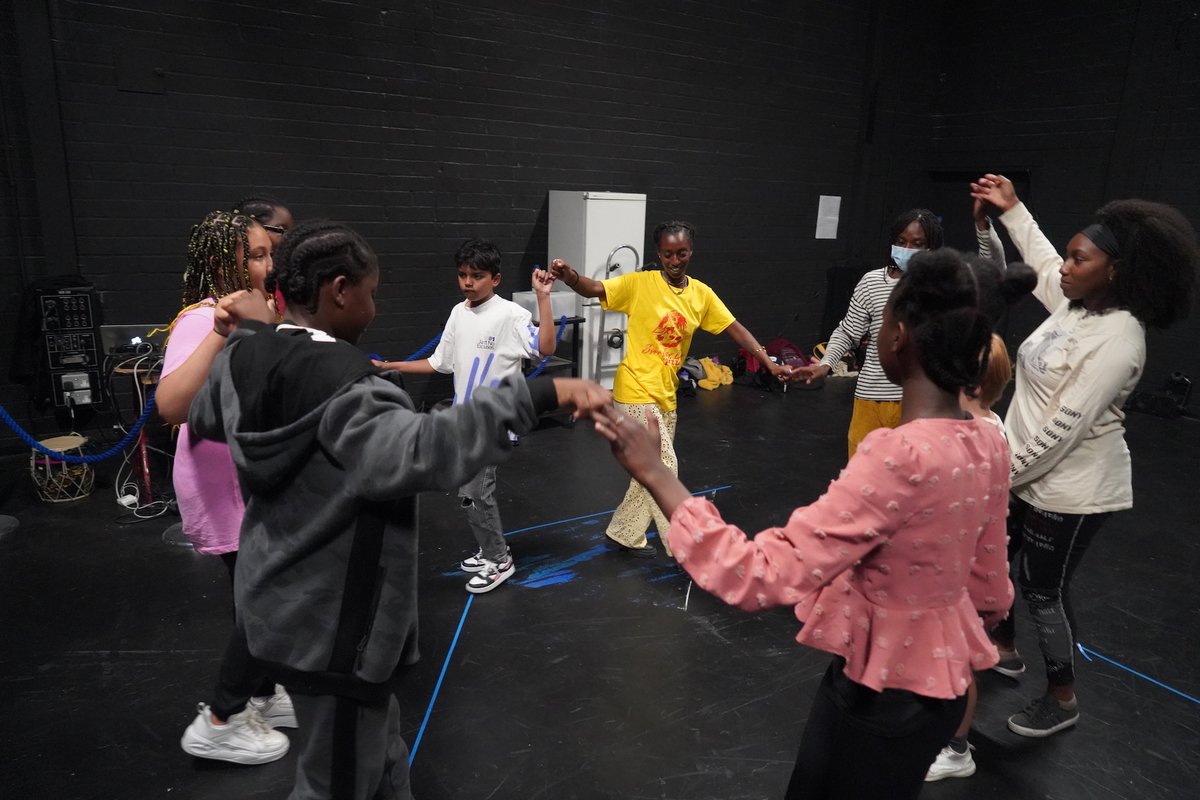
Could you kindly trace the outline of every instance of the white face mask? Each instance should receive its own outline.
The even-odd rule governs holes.
[[[897,267],[903,272],[907,269],[908,263],[912,256],[923,251],[919,249],[906,248],[895,245],[891,245],[891,257]]]

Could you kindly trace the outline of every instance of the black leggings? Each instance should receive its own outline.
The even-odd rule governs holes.
[[[1083,515],[1060,514],[1042,510],[1012,495],[1010,499],[1008,524],[1009,559],[1037,630],[1049,684],[1054,687],[1074,684],[1075,620],[1068,591],[1071,578],[1091,543],[1110,513]],[[1011,612],[993,631],[994,639],[1010,647],[1015,640],[1014,616]]]
[[[844,660],[839,657],[833,660],[818,688],[802,739],[785,800],[849,799],[860,800],[899,800],[918,797],[930,764],[959,726],[967,701],[965,695],[952,700],[934,699],[895,688],[877,692],[848,679],[843,672]]]
[[[274,694],[274,683],[260,663],[250,655],[244,630],[236,624],[236,620],[221,662],[211,710],[218,719],[225,720],[244,709],[249,698],[270,696]],[[232,587],[237,555],[236,551],[220,555],[228,570]]]

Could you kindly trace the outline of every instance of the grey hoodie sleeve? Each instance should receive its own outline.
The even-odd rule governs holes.
[[[221,402],[222,375],[226,374],[225,364],[229,352],[227,348],[218,353],[205,381],[190,403],[187,423],[191,431],[202,438],[220,442],[226,441]]]
[[[525,433],[535,425],[538,413],[524,377],[517,375],[505,379],[497,388],[474,391],[470,401],[433,414],[416,413],[404,391],[385,380],[374,376],[363,379],[332,399],[322,418],[317,436],[321,446],[345,469],[348,492],[372,501],[386,501],[429,490],[452,490],[464,484],[483,467],[504,460],[511,449],[506,431]]]

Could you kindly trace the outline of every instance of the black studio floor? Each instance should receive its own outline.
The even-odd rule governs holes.
[[[500,474],[502,512],[518,562],[518,575],[492,594],[471,598],[453,566],[472,546],[453,498],[433,494],[422,500],[421,660],[400,692],[416,796],[421,799],[772,798],[782,796],[811,697],[828,657],[793,643],[797,623],[787,608],[754,617],[724,606],[697,589],[669,560],[633,560],[602,550],[603,529],[626,484],[595,433],[550,422],[525,439]],[[286,798],[295,757],[255,768],[193,759],[179,750],[178,739],[212,682],[230,622],[228,581],[218,561],[160,541],[169,518],[123,527],[110,489],[69,505],[40,506],[27,486],[13,492],[2,512],[19,517],[21,526],[0,539],[0,798],[188,798]],[[1135,465],[1136,510],[1112,519],[1080,569],[1074,593],[1082,643],[1099,655],[1079,665],[1082,718],[1077,729],[1040,742],[1009,734],[1003,720],[1040,689],[1043,674],[1036,662],[1021,684],[987,673],[972,740],[979,769],[975,777],[926,786],[924,798],[1197,798],[1200,790],[1200,558],[1196,472],[1200,422],[1131,414],[1127,429]],[[693,490],[716,488],[725,516],[754,531],[784,519],[794,505],[814,499],[842,464],[852,384],[834,380],[822,391],[770,395],[736,385],[681,402],[678,445],[684,479]],[[1018,643],[1028,657],[1038,652],[1027,624]],[[18,463],[7,468],[9,482],[22,482]]]

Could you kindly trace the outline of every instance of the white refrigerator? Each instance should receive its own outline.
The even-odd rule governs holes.
[[[561,257],[582,274],[599,281],[635,271],[646,261],[646,254],[642,252],[645,241],[645,210],[646,198],[644,194],[586,191],[549,191],[549,202],[547,263]],[[615,371],[625,352],[626,315],[603,311],[597,299],[579,298],[579,314],[584,320],[577,332],[582,338],[580,374],[611,389]],[[562,282],[557,282],[553,290],[571,292]]]

